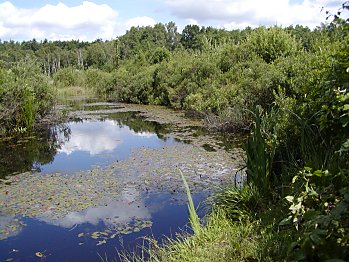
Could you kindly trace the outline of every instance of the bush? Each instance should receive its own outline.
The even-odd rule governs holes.
[[[72,67],[69,67],[61,69],[54,74],[53,77],[55,85],[59,88],[78,86],[82,87],[85,86],[85,78],[84,71],[78,70]]]
[[[344,172],[334,175],[326,171],[318,170],[314,171],[310,168],[305,167],[298,175],[293,178],[293,191],[296,194],[285,197],[290,204],[290,211],[289,216],[281,222],[281,225],[293,223],[297,232],[298,238],[290,245],[288,257],[297,261],[323,261],[333,259],[347,261],[349,257],[349,231],[348,227],[349,221],[349,194],[348,173]]]
[[[106,99],[110,97],[114,89],[114,79],[112,73],[108,73],[100,70],[98,69],[89,69],[85,71],[86,79],[86,87],[91,90],[93,90],[96,95],[98,96]]]
[[[47,78],[40,72],[40,68],[35,63],[26,61],[14,64],[10,70],[0,69],[0,107],[1,111],[0,116],[0,120],[2,128],[2,132],[27,131],[31,130],[35,125],[39,123],[41,119],[50,113],[54,104],[54,99],[52,87],[48,83]]]
[[[256,53],[260,57],[267,63],[271,63],[277,59],[281,57],[285,57],[296,54],[296,52],[300,50],[300,45],[291,34],[279,27],[269,27],[271,28],[260,27],[253,31],[247,37],[244,43],[249,51]]]

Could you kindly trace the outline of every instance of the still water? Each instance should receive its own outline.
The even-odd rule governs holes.
[[[180,175],[180,170],[184,173],[192,190],[195,204],[200,206],[199,212],[202,216],[205,205],[201,202],[217,186],[228,181],[237,168],[230,154],[217,146],[215,150],[206,150],[208,138],[203,138],[205,147],[194,143],[184,143],[186,136],[190,136],[187,130],[176,129],[185,137],[180,139],[177,133],[173,133],[174,125],[147,120],[134,110],[128,111],[112,104],[87,104],[66,123],[26,138],[21,137],[6,139],[0,142],[0,223],[0,261],[84,261],[119,260],[119,254],[124,252],[139,251],[141,246],[147,244],[144,238],[153,237],[161,242],[167,237],[175,236],[177,232],[189,231],[186,198]]]

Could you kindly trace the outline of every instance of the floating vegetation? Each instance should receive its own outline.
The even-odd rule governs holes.
[[[156,122],[160,124],[172,124],[176,126],[186,127],[191,126],[202,126],[202,121],[195,119],[190,119],[185,116],[185,111],[181,110],[175,110],[167,108],[162,106],[144,105],[133,104],[113,103],[101,103],[97,102],[92,104],[82,104],[83,110],[77,111],[75,110],[70,113],[71,118],[94,119],[102,119],[111,114],[117,113],[132,112],[137,112],[144,118],[148,121],[152,121]],[[106,108],[103,110],[86,110],[86,107],[90,107],[95,108],[102,109],[102,105]]]
[[[95,120],[98,119],[102,120],[115,117],[120,123],[132,127],[138,127],[134,130],[139,131],[140,126],[147,131],[157,134],[160,138],[165,139],[170,137],[183,142],[202,147],[208,151],[221,151],[224,147],[226,153],[230,153],[231,160],[241,167],[243,165],[241,156],[245,154],[241,148],[241,143],[244,139],[240,137],[236,140],[236,135],[227,139],[222,137],[221,133],[208,134],[203,127],[203,122],[199,119],[187,118],[184,110],[175,110],[161,106],[114,103],[95,103],[91,104],[82,104],[83,107],[101,108],[101,106],[107,107],[103,110],[93,111],[81,110],[83,111],[74,111],[70,113],[72,118],[91,119]],[[132,117],[128,118],[120,113],[133,113]],[[154,123],[162,126],[154,126]],[[144,124],[148,122],[148,126]]]
[[[113,227],[108,227],[103,231],[96,231],[88,233],[80,233],[78,234],[78,238],[80,238],[84,237],[84,238],[88,237],[97,241],[96,244],[97,246],[101,245],[106,244],[108,240],[113,239],[117,236],[121,237],[121,235],[125,235],[133,233],[139,232],[143,229],[148,228],[152,226],[152,221],[148,220],[135,219],[130,223],[116,225]],[[83,245],[83,242],[80,242],[79,245]]]
[[[42,252],[37,252],[35,253],[36,257],[37,257],[41,258],[45,256],[44,255]]]
[[[12,236],[14,236],[20,233],[24,226],[25,227],[27,225],[18,218],[13,215],[6,215],[0,214],[0,240],[2,240]]]
[[[143,190],[150,191],[162,191],[175,192],[179,190],[184,191],[183,184],[179,173],[179,169],[188,177],[187,181],[192,191],[196,192],[208,190],[212,190],[214,186],[218,186],[223,183],[227,183],[237,171],[237,167],[236,163],[232,163],[231,157],[224,150],[209,152],[200,147],[185,144],[179,145],[166,146],[159,149],[155,149],[143,148],[134,150],[130,158],[126,161],[120,161],[114,164],[115,168],[121,173],[128,174],[128,177],[137,177],[137,181]]]
[[[78,212],[86,209],[89,207],[102,205],[108,202],[119,194],[119,185],[113,172],[97,168],[86,172],[79,172],[72,174],[47,174],[43,175],[29,172],[9,177],[6,181],[10,185],[0,184],[0,206],[2,206],[2,212],[6,214],[15,214],[28,217],[47,217],[54,220],[61,219],[71,212]]]

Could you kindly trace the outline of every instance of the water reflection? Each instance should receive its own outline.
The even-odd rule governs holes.
[[[2,191],[3,201],[0,205],[3,210],[0,214],[0,233],[6,231],[0,246],[0,262],[9,259],[17,260],[8,250],[20,250],[17,255],[22,261],[36,261],[35,252],[46,250],[50,261],[98,261],[97,253],[115,254],[115,248],[135,247],[144,236],[150,234],[159,239],[164,235],[170,236],[187,223],[187,211],[186,196],[183,190],[174,190],[172,186],[183,187],[178,172],[178,164],[192,171],[194,184],[198,181],[206,181],[192,170],[206,167],[199,166],[201,160],[200,156],[206,156],[207,152],[192,150],[191,146],[186,147],[188,151],[182,151],[174,138],[167,135],[171,131],[169,126],[147,121],[135,112],[110,113],[113,108],[94,105],[88,112],[77,112],[77,121],[67,123],[68,131],[50,130],[42,138],[27,142],[23,141],[14,145],[9,142],[4,148],[0,142],[0,172],[7,173],[17,171],[25,171],[36,167],[41,169],[41,173],[30,173],[17,183],[5,185],[12,190]],[[222,160],[211,157],[204,157],[204,163],[220,163]],[[213,184],[208,180],[204,188],[210,188]],[[194,201],[202,198],[204,194],[194,197]],[[16,220],[15,213],[24,221]],[[191,132],[184,130],[182,137]],[[217,171],[228,172],[222,167]],[[178,145],[170,150],[169,145]],[[214,169],[214,164],[207,167]],[[204,172],[209,175],[214,172]]]
[[[143,120],[140,118],[131,118],[129,113],[122,113],[123,120],[112,120],[108,119],[104,120],[91,119],[75,122],[71,122],[67,123],[71,131],[68,141],[61,145],[57,155],[54,157],[54,161],[48,165],[41,166],[42,173],[61,172],[73,172],[79,170],[85,170],[97,166],[108,164],[116,160],[122,160],[127,158],[133,149],[141,146],[155,148],[175,143],[174,139],[159,139],[159,135],[153,132],[154,129],[158,130],[155,123],[142,124]],[[129,127],[124,123],[134,123],[133,127]]]
[[[50,219],[44,215],[39,219],[47,223],[67,228],[71,228],[77,225],[88,223],[95,225],[102,222],[108,227],[114,227],[121,224],[126,224],[131,222],[135,219],[142,220],[150,219],[151,215],[144,203],[138,190],[131,186],[126,186],[118,198],[104,206],[91,207],[81,212],[72,212],[60,220],[56,220]]]
[[[82,123],[70,123],[70,127],[72,131],[72,134],[68,142],[63,145],[59,151],[68,155],[75,151],[83,151],[87,152],[91,155],[99,154],[105,152],[112,152],[122,141],[122,137],[124,132],[115,121],[105,120],[102,125],[98,122],[89,121],[85,121]]]
[[[155,137],[157,135],[148,132],[144,132],[138,133],[133,131],[131,132],[128,127],[123,127],[116,121],[110,120],[106,120],[102,122],[98,121],[87,121],[76,123],[70,123],[70,128],[72,131],[69,141],[64,144],[58,151],[64,153],[68,155],[75,151],[83,151],[87,152],[91,155],[95,155],[108,152],[112,152],[119,145],[123,142],[125,138],[130,136],[130,134],[134,136],[139,136],[148,138]]]
[[[15,215],[7,214],[1,214],[0,212],[0,240],[2,240],[7,238],[12,237],[19,235],[22,231],[24,226],[25,226]]]
[[[54,128],[43,130],[28,137],[15,137],[5,140],[0,141],[0,178],[3,178],[7,175],[17,172],[25,172],[33,169],[40,170],[40,166],[51,163],[53,161],[58,149],[60,148],[63,143],[69,139],[70,130],[66,125],[61,125]]]
[[[132,131],[138,134],[156,134],[157,137],[161,139],[166,140],[167,139],[166,134],[170,133],[170,128],[168,125],[162,124],[152,121],[145,121],[144,117],[142,117],[136,112],[120,112],[116,113],[108,114],[108,118],[111,119],[115,119],[121,127],[127,126],[125,127],[127,127]]]

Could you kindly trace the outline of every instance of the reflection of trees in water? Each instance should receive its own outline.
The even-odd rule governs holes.
[[[140,116],[138,112],[121,112],[119,113],[109,114],[109,118],[111,119],[115,119],[121,127],[126,126],[130,128],[133,131],[137,133],[142,133],[147,132],[156,134],[160,139],[165,140],[166,140],[166,134],[168,134],[170,130],[168,125],[160,124],[156,122],[152,121],[146,121],[144,117]]]
[[[29,171],[33,169],[40,170],[40,165],[51,163],[62,144],[69,139],[71,131],[67,125],[60,125],[47,129],[38,131],[30,137],[16,137],[6,140],[0,142],[0,178],[13,173]]]

